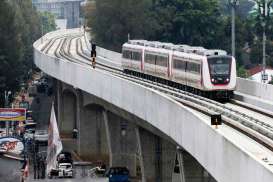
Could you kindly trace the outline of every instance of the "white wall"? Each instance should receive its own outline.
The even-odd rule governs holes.
[[[253,96],[257,97],[264,100],[271,101],[273,102],[273,85],[268,84],[264,84],[254,81],[241,78],[237,78],[237,87],[236,91]]]

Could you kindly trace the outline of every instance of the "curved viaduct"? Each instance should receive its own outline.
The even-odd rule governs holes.
[[[56,79],[57,101],[58,118],[60,130],[63,135],[70,135],[73,128],[79,128],[79,136],[77,140],[68,141],[74,144],[73,150],[78,152],[82,157],[92,160],[99,159],[109,163],[109,165],[127,165],[134,174],[141,172],[142,181],[172,181],[172,173],[177,152],[178,159],[185,158],[180,161],[180,168],[185,170],[181,176],[181,181],[202,181],[197,178],[187,179],[187,170],[185,152],[186,151],[203,166],[206,171],[218,182],[268,182],[273,180],[272,169],[257,159],[250,153],[222,133],[221,129],[217,130],[210,125],[207,119],[161,93],[118,77],[106,72],[63,59],[48,55],[40,51],[41,45],[52,37],[65,34],[72,34],[80,30],[72,30],[70,31],[57,31],[46,35],[43,40],[39,39],[34,44],[34,62],[42,71]],[[203,171],[192,176],[210,176]],[[159,157],[161,163],[157,163]],[[119,162],[124,160],[126,164]],[[191,167],[197,170],[199,167]]]

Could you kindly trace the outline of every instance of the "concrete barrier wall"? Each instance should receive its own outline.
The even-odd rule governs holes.
[[[113,51],[110,51],[101,47],[98,47],[97,49],[98,55],[107,59],[112,60],[116,62],[121,62],[121,54]]]
[[[273,103],[273,85],[268,84],[264,84],[260,83],[254,81],[241,78],[237,78],[237,89],[235,89],[239,92],[253,96],[269,101],[272,101]]]
[[[99,58],[100,63],[109,65],[110,66],[117,67],[121,67],[121,59],[122,55],[119,53],[105,49],[101,47],[97,46],[96,48],[97,54],[97,58]],[[91,53],[91,46],[89,42],[90,38],[88,34],[86,32],[84,38],[84,39],[86,46],[86,48],[84,45],[83,49],[84,53],[88,54],[89,56]]]
[[[213,128],[201,118],[194,114],[187,108],[182,105],[155,91],[114,76],[110,74],[74,63],[45,55],[36,49],[34,49],[35,64],[43,71],[59,80],[92,94],[129,112],[137,116],[160,130],[181,146],[200,162],[201,165],[205,167],[216,180],[220,182],[268,182],[273,180],[273,174],[268,167],[263,163],[258,161],[252,156],[228,139],[223,136],[219,131]],[[34,44],[34,47],[39,46],[40,40]]]

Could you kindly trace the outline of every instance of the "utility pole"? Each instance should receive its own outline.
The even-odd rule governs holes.
[[[235,40],[236,42],[235,33],[235,14],[236,6],[240,5],[239,4],[239,0],[229,0],[229,2],[231,6],[231,32],[232,37],[231,40],[231,46],[232,56],[234,57],[236,56],[236,52],[235,47],[236,49]]]
[[[263,30],[263,42],[262,40],[263,48],[263,54],[262,65],[263,69],[262,74],[262,82],[265,83],[268,79],[266,75],[266,38],[267,40],[266,35],[267,18],[268,14],[268,5],[267,7],[268,3],[267,0],[264,0],[263,8],[259,11],[261,11],[262,19],[262,23],[261,23]]]
[[[11,91],[4,91],[5,103],[5,108],[8,108],[9,106],[9,96],[11,95]],[[6,136],[9,136],[9,129],[10,125],[9,127],[9,121],[6,121]]]

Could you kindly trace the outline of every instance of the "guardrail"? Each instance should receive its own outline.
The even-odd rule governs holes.
[[[237,89],[236,91],[249,95],[257,97],[261,99],[273,102],[273,85],[267,84],[259,83],[255,81],[245,79],[241,78],[237,78]]]

